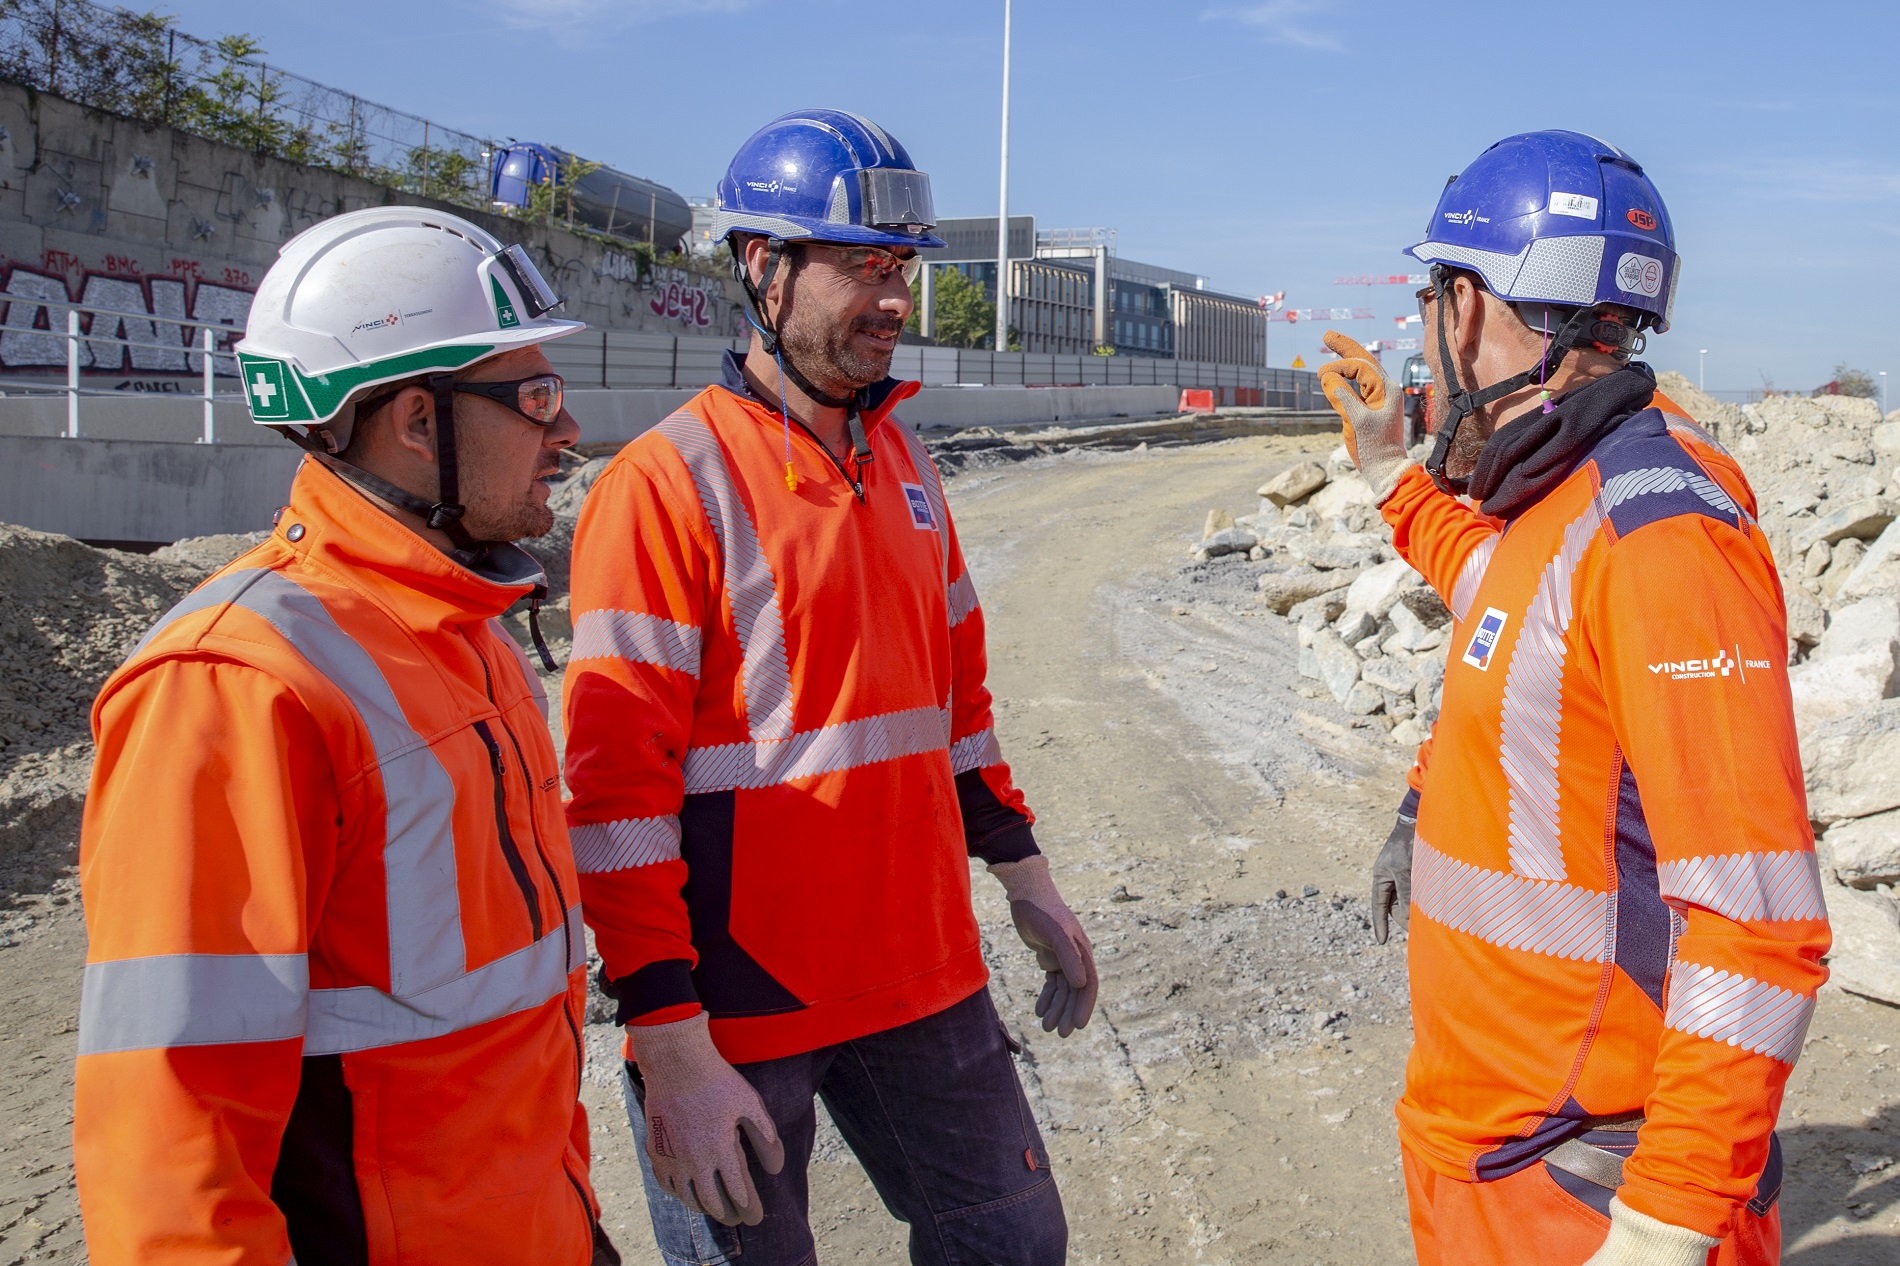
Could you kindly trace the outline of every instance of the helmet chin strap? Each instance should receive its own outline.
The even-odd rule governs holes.
[[[1476,392],[1465,389],[1460,382],[1449,342],[1446,317],[1453,271],[1442,264],[1432,264],[1431,276],[1437,308],[1436,325],[1441,369],[1446,379],[1446,415],[1436,434],[1433,448],[1424,465],[1428,474],[1442,491],[1461,496],[1469,490],[1469,476],[1452,476],[1445,471],[1455,438],[1461,423],[1479,409],[1537,382],[1548,382],[1574,347],[1588,340],[1584,336],[1597,322],[1598,316],[1592,307],[1579,308],[1549,340],[1546,351],[1537,364],[1518,374]]]
[[[439,491],[435,501],[420,497],[329,452],[323,441],[315,436],[300,434],[287,427],[277,428],[341,478],[384,501],[423,519],[429,528],[443,532],[454,546],[453,558],[466,567],[480,563],[491,543],[475,540],[462,522],[467,508],[459,501],[459,468],[455,438],[453,374],[437,372],[426,380],[434,400]]]

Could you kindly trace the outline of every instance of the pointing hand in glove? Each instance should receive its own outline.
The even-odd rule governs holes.
[[[1325,346],[1341,359],[1322,365],[1317,372],[1323,392],[1344,423],[1344,442],[1354,462],[1374,493],[1376,503],[1381,504],[1390,497],[1406,467],[1412,464],[1405,448],[1403,394],[1393,389],[1376,358],[1348,335],[1329,330],[1324,336]]]
[[[1015,927],[1046,973],[1045,984],[1035,1008],[1044,1029],[1066,1037],[1089,1022],[1099,985],[1090,941],[1076,917],[1063,900],[1050,877],[1047,858],[1037,854],[1021,861],[993,864],[988,869],[1005,886]]]
[[[784,1165],[784,1150],[770,1115],[753,1086],[719,1054],[710,1037],[708,1016],[704,1012],[689,1019],[627,1030],[634,1060],[644,1084],[644,1107],[648,1128],[647,1150],[660,1185],[689,1207],[728,1225],[759,1225],[765,1211],[750,1174],[740,1135],[742,1130],[766,1174],[778,1174]]]

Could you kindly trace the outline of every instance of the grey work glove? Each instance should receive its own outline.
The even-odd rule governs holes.
[[[1400,813],[1373,865],[1371,915],[1375,943],[1386,944],[1390,935],[1389,919],[1395,908],[1399,911],[1402,927],[1409,921],[1413,848],[1417,818]]]
[[[628,1026],[633,1058],[644,1083],[649,1156],[660,1185],[686,1205],[727,1225],[759,1225],[765,1211],[751,1178],[740,1136],[742,1129],[765,1173],[776,1174],[784,1167],[784,1149],[772,1121],[754,1087],[719,1054],[710,1037],[708,1016],[704,1012],[689,1019],[655,1026]]]
[[[1703,1266],[1711,1249],[1721,1243],[1717,1238],[1664,1222],[1629,1208],[1617,1197],[1610,1204],[1611,1228],[1604,1243],[1583,1266]]]
[[[1373,491],[1376,504],[1383,504],[1392,494],[1406,468],[1413,464],[1405,448],[1403,394],[1393,389],[1376,358],[1353,339],[1335,330],[1324,334],[1325,345],[1341,359],[1322,365],[1317,372],[1322,390],[1344,423],[1344,441],[1353,461]]]
[[[992,864],[988,870],[1004,885],[1015,926],[1024,943],[1033,950],[1047,978],[1034,1010],[1045,1029],[1065,1038],[1088,1023],[1100,987],[1090,941],[1074,914],[1064,902],[1050,877],[1047,858],[1038,855],[1016,862]]]

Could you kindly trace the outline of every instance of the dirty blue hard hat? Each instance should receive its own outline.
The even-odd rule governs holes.
[[[1423,240],[1406,251],[1416,259],[1477,272],[1492,293],[1515,304],[1548,304],[1585,308],[1612,303],[1639,313],[1638,328],[1666,332],[1680,268],[1669,217],[1658,190],[1637,162],[1613,145],[1576,131],[1547,130],[1513,135],[1495,143],[1445,186]]]
[[[918,171],[901,143],[871,120],[847,111],[813,109],[790,112],[765,125],[741,146],[718,185],[712,233],[719,240],[739,231],[787,241],[818,241],[887,247],[937,248],[947,244],[930,232],[936,222],[928,174]]]

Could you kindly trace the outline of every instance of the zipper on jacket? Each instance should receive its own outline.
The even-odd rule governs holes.
[[[471,636],[464,632],[484,671],[484,692],[501,720],[501,728],[509,738],[521,770],[529,801],[529,819],[537,856],[555,892],[562,925],[567,961],[574,961],[576,947],[570,942],[573,934],[568,918],[568,906],[560,879],[547,856],[540,834],[534,810],[534,786],[525,756],[518,739],[502,714],[494,694],[492,674],[485,656]],[[569,1028],[575,1051],[575,1091],[578,1096],[586,1062],[584,1039],[569,1007],[564,1004],[561,1010]],[[496,774],[499,798],[503,766],[500,751],[482,722],[477,725],[489,747]],[[511,867],[521,864],[516,873],[517,881],[531,892],[532,886],[518,852],[513,850],[512,836],[505,836],[509,841]],[[540,923],[537,906],[535,922],[536,941],[540,940]]]
[[[473,727],[488,751],[493,782],[496,820],[501,850],[527,907],[534,941],[538,942],[543,934],[543,918],[539,907],[538,894],[512,833],[508,818],[505,783],[505,768],[501,750],[485,720],[475,721]]]
[[[854,476],[845,465],[813,431],[797,418],[790,419],[793,425],[805,434],[851,487],[856,498],[862,505],[867,502],[861,475],[862,468],[874,458],[866,438],[864,456],[859,457],[856,439],[864,434],[858,415],[854,412],[847,417],[854,441],[851,454],[860,473]]]

